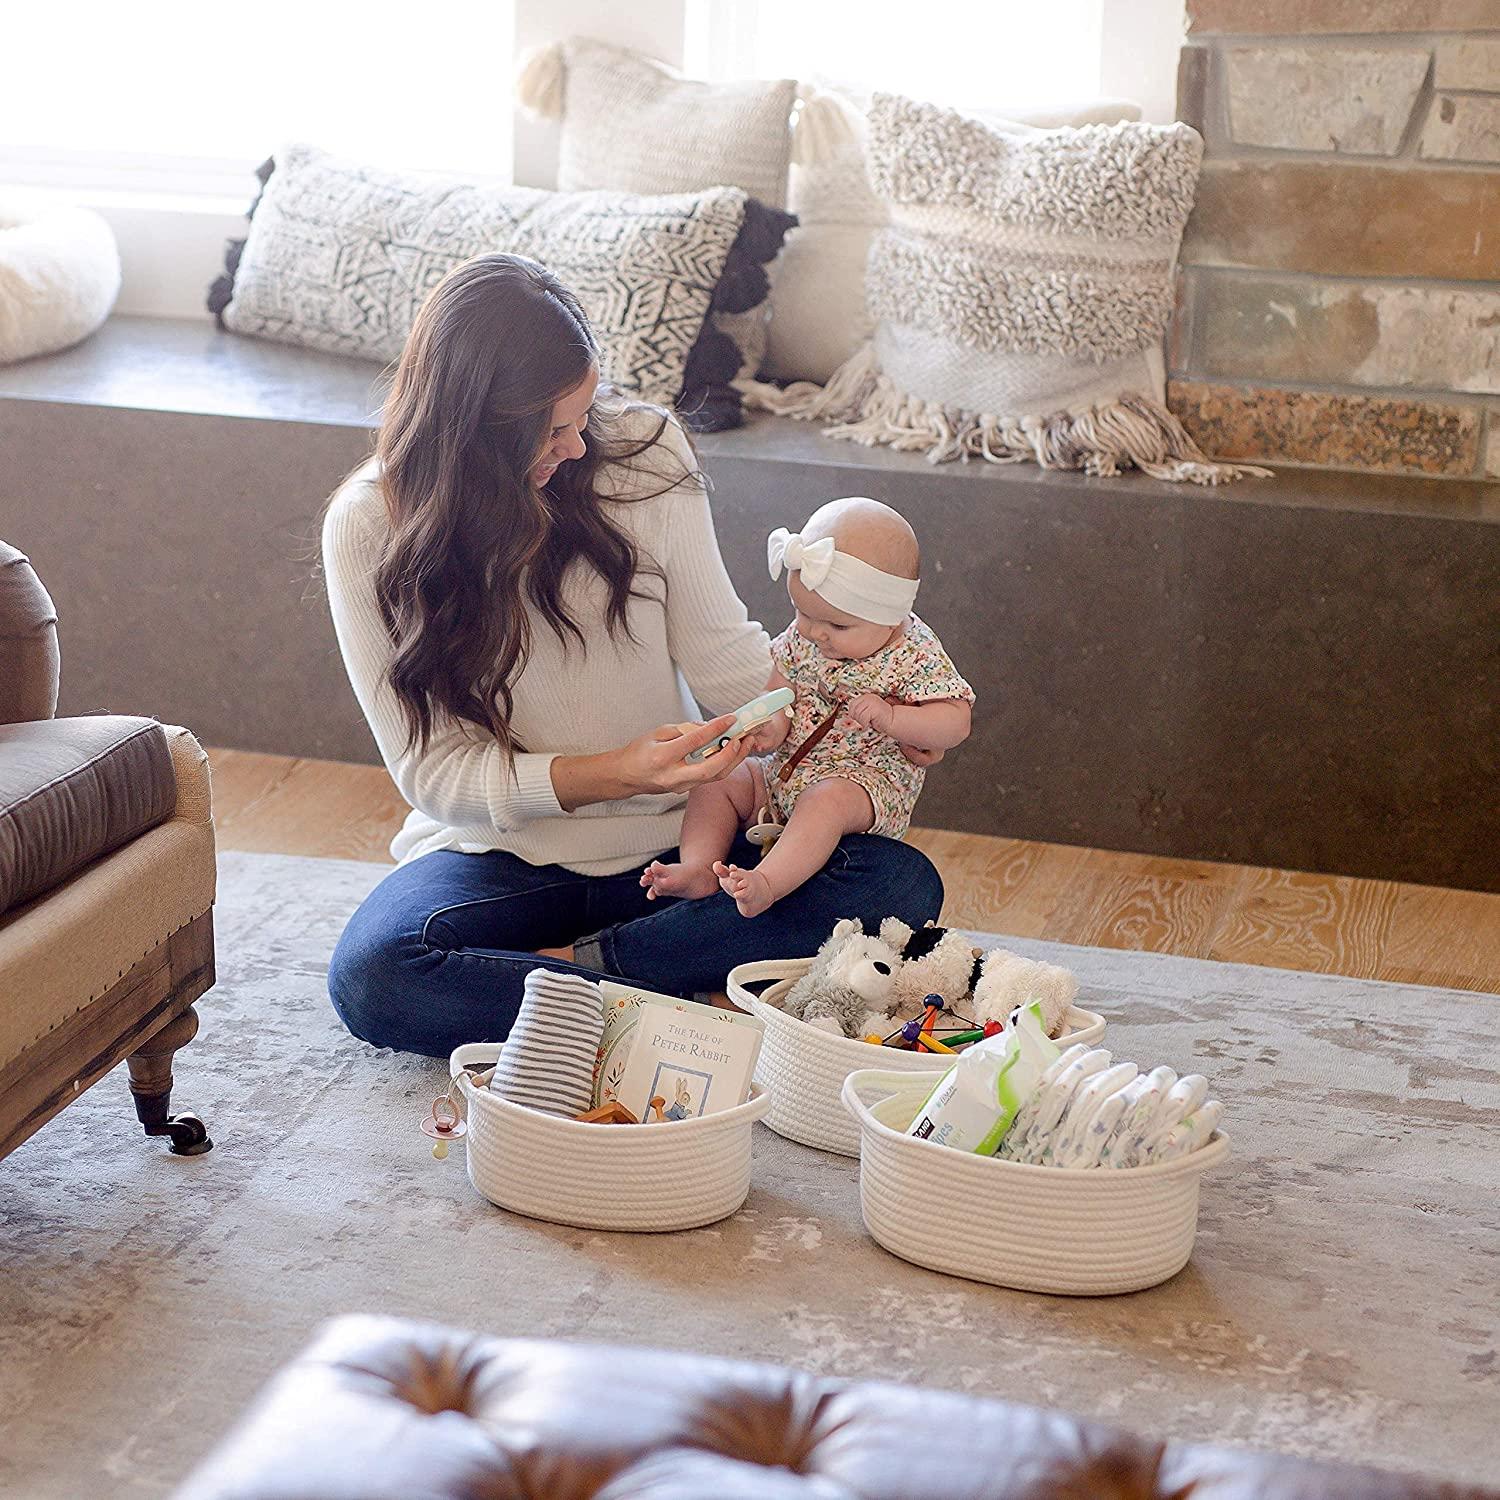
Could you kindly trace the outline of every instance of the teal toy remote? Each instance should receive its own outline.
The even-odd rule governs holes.
[[[789,708],[795,698],[792,688],[783,687],[767,692],[738,709],[734,724],[715,740],[684,757],[686,763],[699,763],[722,750],[733,741],[769,721],[779,713]]]

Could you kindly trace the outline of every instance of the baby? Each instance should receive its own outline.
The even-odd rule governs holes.
[[[651,896],[700,897],[722,887],[746,918],[758,915],[822,868],[844,834],[870,832],[901,839],[926,775],[901,749],[950,750],[968,737],[974,694],[931,631],[912,611],[919,578],[919,548],[911,527],[895,510],[869,498],[830,501],[814,513],[799,536],[778,528],[768,540],[771,577],[785,570],[796,621],[772,643],[773,670],[766,690],[791,686],[794,705],[749,735],[754,755],[721,782],[699,786],[688,796],[677,864],[651,863],[640,880]],[[739,828],[752,825],[762,807],[786,827],[755,869],[723,863]]]

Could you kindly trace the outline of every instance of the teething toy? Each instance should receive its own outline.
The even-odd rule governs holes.
[[[696,764],[720,752],[732,742],[768,722],[779,713],[789,710],[794,698],[793,689],[784,687],[772,690],[745,704],[737,711],[734,723],[715,740],[683,757],[687,763]]]

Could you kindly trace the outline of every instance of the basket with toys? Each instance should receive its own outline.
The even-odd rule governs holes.
[[[765,1124],[791,1140],[852,1157],[860,1153],[860,1130],[840,1101],[844,1080],[852,1071],[873,1067],[917,1075],[939,1075],[966,1045],[1004,1028],[1019,1005],[1039,1002],[1049,1035],[1062,1042],[1094,1042],[1105,1033],[1104,1017],[1076,1006],[1077,982],[1071,971],[999,948],[982,950],[962,931],[931,926],[916,929],[888,917],[872,935],[857,920],[840,921],[814,958],[764,961],[738,966],[728,974],[730,1000],[760,1020],[765,1033],[754,1076],[771,1094]]]

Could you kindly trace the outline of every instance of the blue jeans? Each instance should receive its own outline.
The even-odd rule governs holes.
[[[637,869],[605,877],[583,875],[556,865],[534,866],[509,853],[436,851],[396,868],[367,897],[344,929],[329,968],[329,992],[335,1008],[350,1032],[375,1045],[443,1057],[463,1043],[503,1040],[516,1019],[525,973],[538,966],[624,980],[681,997],[723,988],[729,968],[748,961],[812,955],[843,917],[858,917],[870,932],[889,914],[916,926],[937,918],[944,898],[941,878],[926,856],[911,846],[877,835],[845,836],[821,872],[756,918],[746,920],[723,892],[696,900],[647,899]],[[536,958],[535,948],[572,945],[582,962],[572,965]],[[759,853],[741,836],[729,858],[751,866]]]

